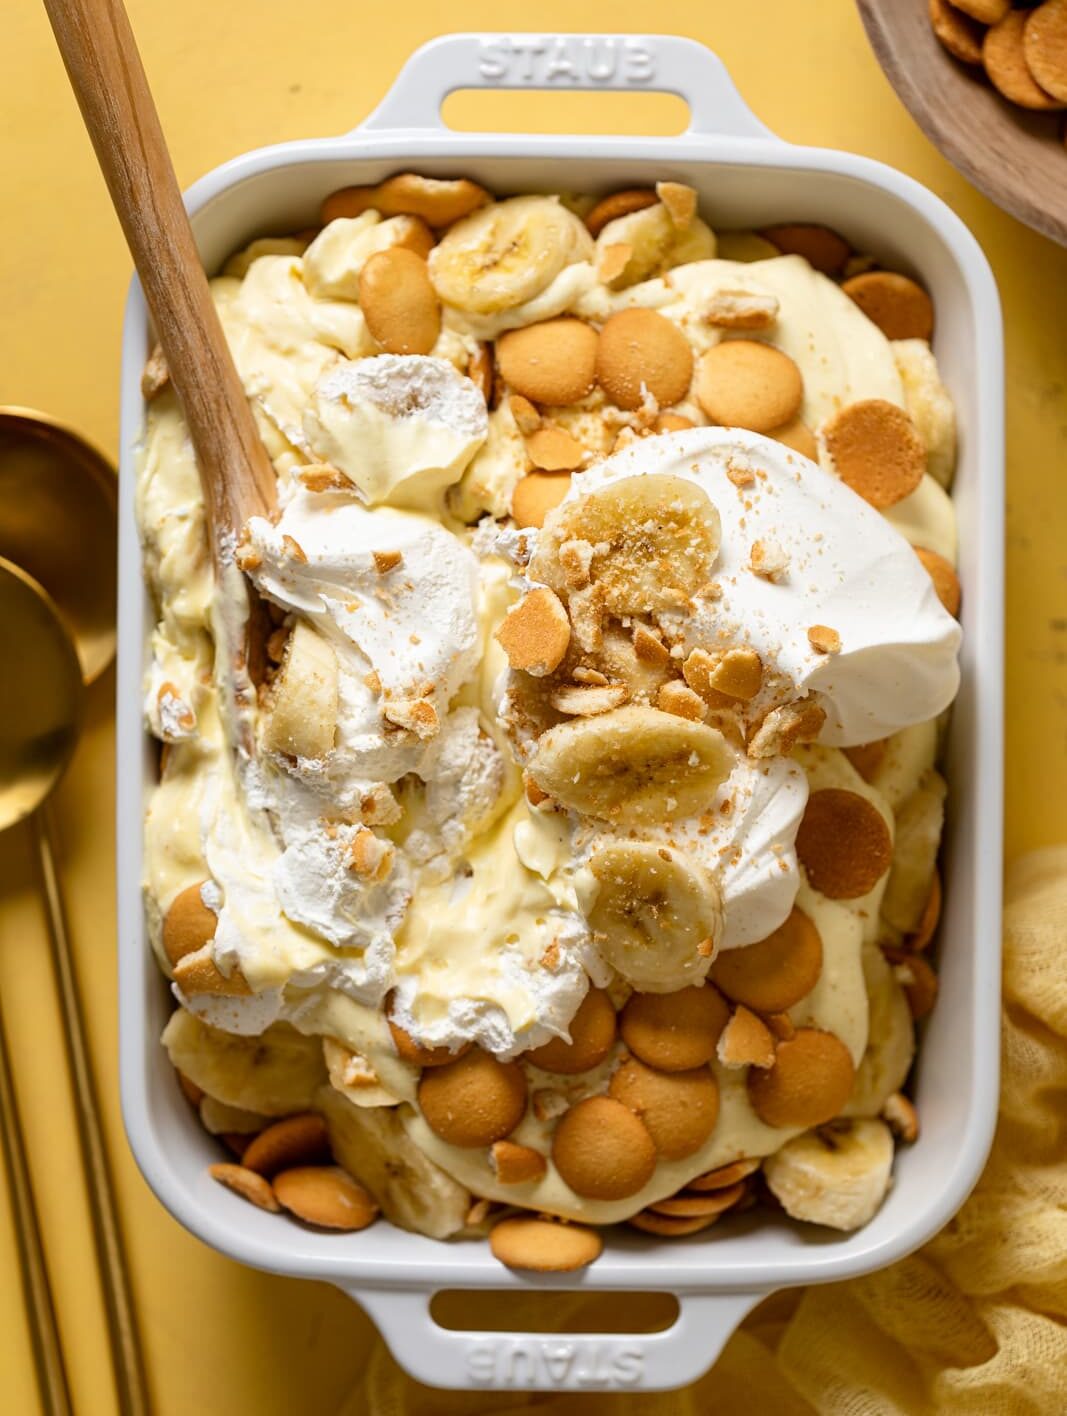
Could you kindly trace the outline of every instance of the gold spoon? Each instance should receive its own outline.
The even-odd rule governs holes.
[[[32,578],[6,560],[0,559],[0,623],[4,624],[7,669],[19,691],[5,695],[0,746],[0,831],[9,828],[35,811],[53,790],[69,761],[77,741],[83,707],[84,691],[79,660],[54,603]],[[18,1112],[3,1021],[0,1013],[0,1124],[15,1216],[16,1233],[42,1403],[49,1416],[70,1416],[71,1401]]]
[[[76,432],[42,413],[26,408],[0,406],[0,556],[17,564],[45,588],[58,607],[78,650],[86,683],[93,683],[110,663],[115,653],[116,567],[116,477],[108,460]]]
[[[35,574],[53,598],[73,637],[81,675],[88,684],[110,664],[115,650],[115,475],[106,460],[81,437],[45,416],[25,409],[0,408],[0,550]],[[117,1389],[122,1413],[148,1413],[149,1406],[128,1275],[104,1141],[54,849],[54,825],[45,790],[22,815],[32,815],[73,1089],[79,1138],[88,1187],[95,1244],[101,1268]],[[28,654],[21,674],[39,693],[44,704],[55,686],[44,679],[38,660]],[[0,754],[9,749],[9,729],[0,734]]]

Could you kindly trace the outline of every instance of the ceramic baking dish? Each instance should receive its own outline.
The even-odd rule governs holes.
[[[936,351],[959,413],[961,437],[955,500],[959,512],[965,636],[962,687],[953,717],[947,771],[951,785],[939,1004],[926,1027],[915,1081],[923,1136],[898,1156],[895,1185],[879,1214],[861,1232],[840,1236],[755,1211],[687,1240],[666,1242],[622,1230],[612,1234],[602,1259],[581,1275],[537,1276],[504,1271],[482,1242],[443,1244],[381,1224],[355,1236],[318,1234],[257,1210],[211,1181],[205,1170],[217,1152],[181,1097],[158,1037],[172,1004],[146,943],[140,894],[142,813],[155,774],[141,719],[141,677],[151,613],[143,586],[134,512],[135,469],[144,416],[139,380],[150,337],[142,295],[134,280],[125,325],[122,396],[118,826],[122,1103],[130,1141],[144,1175],[168,1210],[202,1240],[248,1265],[339,1285],[370,1312],[397,1359],[420,1380],[441,1386],[597,1390],[663,1388],[685,1384],[707,1369],[744,1313],[775,1288],[844,1279],[889,1264],[922,1243],[950,1218],[970,1191],[987,1154],[996,1112],[1002,792],[1003,393],[1001,320],[995,283],[981,249],[957,217],[933,194],[888,167],[848,153],[787,145],[770,133],[744,105],[720,61],[700,44],[679,37],[467,34],[442,37],[413,54],[379,108],[357,130],[340,137],[289,143],[240,156],[196,182],[187,197],[207,270],[255,235],[297,229],[314,221],[322,197],[345,184],[375,182],[398,170],[472,177],[499,193],[566,189],[596,192],[672,178],[698,188],[703,213],[715,228],[750,227],[787,219],[826,222],[894,267],[914,271],[933,293],[937,310]],[[688,101],[692,126],[678,138],[572,137],[457,133],[442,125],[440,104],[451,91],[480,86],[668,91]],[[438,1327],[428,1312],[431,1296],[442,1288],[553,1289],[672,1291],[681,1302],[678,1322],[658,1334],[568,1336],[459,1332]]]

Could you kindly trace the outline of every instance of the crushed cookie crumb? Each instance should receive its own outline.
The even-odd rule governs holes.
[[[282,543],[283,547],[293,559],[303,564],[307,564],[307,556],[305,552],[298,542],[290,535],[287,533],[282,535]]]
[[[398,550],[389,550],[385,551],[373,551],[372,555],[377,573],[381,575],[386,574],[400,566],[403,561],[403,554]]]
[[[776,582],[784,576],[789,566],[789,558],[783,547],[775,539],[757,539],[751,546],[749,567],[753,573],[763,578]]]
[[[809,643],[818,652],[829,655],[833,655],[840,652],[842,645],[840,634],[832,628],[824,625],[817,624],[810,627],[807,632]]]

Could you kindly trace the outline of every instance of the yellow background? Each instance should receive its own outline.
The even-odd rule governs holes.
[[[864,152],[909,172],[944,197],[974,230],[993,263],[1004,301],[1007,337],[1008,461],[1008,854],[1064,838],[1067,821],[1067,559],[1063,547],[1067,491],[1067,254],[1003,215],[971,189],[925,141],[877,69],[850,0],[777,0],[713,5],[704,0],[662,0],[659,5],[542,0],[535,13],[540,29],[666,30],[698,37],[719,52],[754,111],[784,138]],[[58,799],[65,882],[154,1395],[159,1413],[354,1413],[365,1408],[353,1394],[374,1335],[358,1307],[330,1288],[252,1273],[204,1248],[167,1217],[139,1177],[124,1143],[117,1101],[112,821],[114,744],[111,674],[92,690],[86,737]],[[116,448],[120,317],[130,264],[40,6],[32,0],[6,0],[0,59],[0,401],[34,405],[68,421],[110,452]],[[526,29],[534,12],[518,0],[469,0],[446,8],[425,0],[385,9],[332,0],[130,0],[131,16],[183,185],[233,154],[265,143],[350,129],[375,105],[410,50],[440,29]],[[27,834],[16,830],[0,840],[0,981],[77,1409],[95,1414],[112,1410],[109,1370],[68,1093]],[[669,132],[679,127],[673,102],[500,95],[453,101],[449,116],[470,126]],[[0,1401],[6,1411],[33,1413],[36,1397],[6,1197],[0,1197]],[[469,1399],[433,1401],[433,1410],[470,1411]]]

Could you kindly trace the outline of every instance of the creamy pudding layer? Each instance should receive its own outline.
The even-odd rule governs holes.
[[[913,802],[929,786],[938,746],[934,722],[956,695],[959,630],[911,543],[952,563],[957,542],[946,482],[953,459],[953,415],[924,340],[889,341],[839,286],[795,254],[745,262],[715,258],[715,235],[694,215],[676,240],[666,199],[591,230],[553,198],[518,198],[478,209],[432,246],[427,267],[441,307],[417,351],[385,341],[365,270],[412,238],[404,216],[370,211],[331,220],[314,239],[255,243],[212,284],[217,305],[278,478],[278,516],[247,526],[236,559],[265,605],[260,636],[267,666],[242,742],[213,646],[215,617],[243,613],[241,586],[214,592],[194,460],[173,395],[164,388],[151,404],[137,506],[157,616],[146,677],[146,719],[166,751],[146,822],[146,905],[153,942],[182,1007],[222,1032],[255,1037],[282,1023],[323,1041],[331,1085],[354,1107],[395,1112],[414,1147],[476,1196],[600,1224],[628,1218],[721,1165],[772,1155],[812,1123],[782,1118],[751,1086],[761,1062],[736,1032],[752,1018],[770,1041],[830,1034],[856,1071],[851,1114],[872,1116],[904,1078],[913,1045],[901,991],[875,947],[915,929],[915,885],[893,857],[893,839],[932,830]],[[647,1176],[613,1197],[584,1182],[564,1151],[560,1118],[590,1099],[619,1096],[636,1051],[625,1025],[628,1001],[702,987],[731,1020],[699,1081],[717,1093],[717,1116],[689,1149],[660,1140],[648,1105],[657,1154]],[[474,1046],[514,1071],[487,1073],[479,1097],[505,1076],[524,1100],[501,1136],[545,1160],[527,1177],[504,1173],[496,1144],[470,1140],[439,1119],[431,1065]],[[752,1002],[725,962],[798,927],[816,935],[819,958],[801,995],[784,1007]],[[624,1018],[590,1066],[546,1064],[599,997]],[[530,263],[507,299],[472,276],[490,234],[512,233]],[[583,346],[550,362],[506,341],[552,328]],[[572,378],[588,354],[596,376]]]

